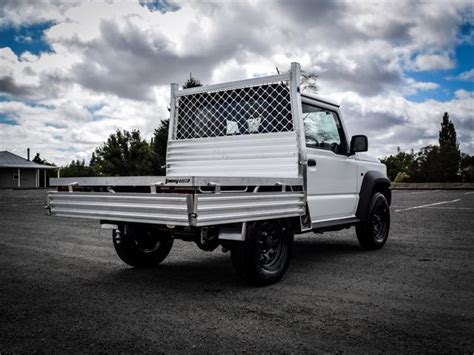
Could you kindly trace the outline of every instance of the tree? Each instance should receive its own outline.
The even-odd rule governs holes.
[[[465,153],[461,153],[460,168],[462,181],[465,182],[474,182],[474,156],[470,156],[470,155]]]
[[[315,94],[319,92],[319,87],[317,83],[318,78],[317,74],[311,71],[301,70],[300,73],[300,82],[301,80],[300,87],[301,91],[303,91]],[[280,73],[280,72],[277,66],[277,72]],[[289,70],[285,72],[287,73],[291,72]]]
[[[61,167],[60,173],[62,177],[86,177],[95,176],[96,174],[94,169],[90,166],[85,165],[85,161],[77,159],[78,160],[72,160],[70,164],[66,165],[65,167]]]
[[[454,181],[458,180],[458,172],[459,172],[461,156],[455,128],[453,122],[449,118],[449,114],[445,112],[442,119],[441,128],[439,132],[439,157],[440,161],[439,168],[440,168],[438,178],[440,182]]]
[[[51,163],[46,160],[47,159],[43,159],[40,157],[40,153],[36,153],[35,157],[32,160],[32,162],[39,164],[51,166],[57,166],[53,163]],[[48,169],[46,173],[48,179],[56,176],[56,170],[50,169]]]
[[[407,176],[399,173],[404,173],[408,175],[411,182],[451,182],[459,180],[459,171],[461,171],[461,176],[464,181],[468,180],[470,177],[471,168],[469,168],[470,160],[464,156],[462,161],[454,125],[450,120],[447,111],[443,116],[439,133],[439,145],[429,145],[420,149],[416,155],[414,154],[399,153],[395,156],[390,156],[380,160],[387,165],[388,174],[392,180],[398,175],[399,179],[407,179]]]
[[[55,164],[49,162],[45,159],[43,159],[40,157],[40,153],[36,153],[35,157],[31,160],[34,162],[38,164],[53,166],[55,166]]]
[[[40,153],[36,153],[35,157],[31,160],[34,162],[38,164],[43,164],[44,162],[44,161],[42,158],[41,160]]]
[[[161,121],[159,126],[155,129],[153,137],[150,144],[153,154],[153,168],[152,170],[154,174],[163,175],[166,171],[165,167],[166,163],[166,156],[168,139],[169,123],[169,118]],[[201,82],[190,74],[190,78],[183,84],[183,89],[202,86]]]
[[[440,168],[440,150],[439,146],[435,145],[428,145],[428,146],[421,148],[417,154],[414,162],[410,168],[411,176],[413,182],[440,182],[440,178],[439,174]]]
[[[146,140],[142,139],[139,130],[132,130],[131,132],[124,130],[122,131],[118,130],[113,134],[111,134],[105,143],[96,149],[91,160],[91,166],[100,175],[118,176],[149,175],[153,172],[153,154],[150,146]]]
[[[301,71],[301,85],[300,83],[301,90],[307,92],[316,94],[319,90],[319,87],[317,83],[318,77],[319,76],[315,73],[310,71],[302,70]]]
[[[154,154],[154,161],[153,172],[154,174],[163,175],[165,172],[166,156],[168,139],[169,123],[169,119],[161,120],[159,127],[155,129],[153,137],[151,141],[151,148]]]
[[[408,182],[410,181],[410,177],[407,173],[403,172],[399,172],[396,176],[394,180],[392,180],[396,183]]]
[[[387,166],[387,173],[391,181],[395,181],[397,176],[401,173],[406,175],[399,175],[404,177],[402,179],[407,180],[411,175],[410,171],[413,164],[414,158],[414,154],[411,154],[399,151],[398,154],[382,158],[381,162]]]
[[[192,73],[190,73],[190,78],[184,83],[183,88],[184,89],[195,87],[199,87],[203,85],[201,83],[199,80],[192,76]]]
[[[441,129],[439,132],[439,141],[440,147],[447,146],[455,147],[457,149],[458,147],[457,136],[454,125],[450,119],[449,120],[449,115],[446,111],[443,116],[441,125]]]

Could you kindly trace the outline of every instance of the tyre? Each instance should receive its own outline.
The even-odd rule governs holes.
[[[158,265],[168,256],[173,244],[173,239],[171,235],[161,234],[162,232],[150,226],[130,225],[125,225],[113,231],[113,243],[118,256],[127,264],[136,267],[154,267]]]
[[[369,209],[366,221],[362,222],[356,226],[356,232],[359,243],[363,249],[374,250],[382,248],[386,242],[388,237],[390,224],[390,215],[389,206],[387,201],[383,194],[377,192],[372,197],[369,205]]]
[[[293,234],[287,222],[280,220],[271,220],[267,221],[258,221],[248,223],[246,233],[246,241],[235,243],[231,249],[231,256],[234,268],[237,274],[249,283],[257,285],[268,285],[276,282],[280,280],[288,268],[291,255],[291,251],[293,242]]]

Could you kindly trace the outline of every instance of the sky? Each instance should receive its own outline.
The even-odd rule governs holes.
[[[66,165],[73,159],[90,159],[91,153],[117,129],[139,129],[148,140],[161,120],[168,117],[170,82],[184,83],[191,73],[203,83],[209,84],[275,74],[277,68],[287,70],[292,62],[299,62],[303,69],[318,74],[319,96],[339,103],[350,135],[365,134],[369,137],[369,153],[377,157],[396,154],[397,148],[406,151],[437,143],[440,124],[444,112],[448,112],[456,128],[461,151],[473,155],[474,146],[474,1],[468,1],[194,1],[178,2],[163,0],[77,2],[52,0],[48,1],[0,0],[0,148],[25,157],[27,147],[49,161],[59,165]]]

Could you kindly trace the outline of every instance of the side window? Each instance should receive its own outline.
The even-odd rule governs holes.
[[[341,124],[335,112],[330,111],[312,106],[304,104],[302,105],[303,113],[303,119],[305,132],[306,146],[309,147],[330,150],[338,154],[342,154],[346,152],[346,145]]]
[[[17,181],[18,179],[18,171],[16,170],[14,171],[13,172],[12,177],[14,181]]]

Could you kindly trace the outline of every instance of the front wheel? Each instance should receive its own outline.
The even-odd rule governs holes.
[[[390,215],[388,202],[383,194],[378,192],[373,195],[369,205],[369,209],[367,219],[356,226],[356,232],[359,243],[363,249],[374,250],[382,248],[386,242],[388,238],[390,223]]]
[[[150,226],[132,225],[125,225],[113,231],[113,244],[118,255],[126,264],[137,267],[154,267],[161,263],[168,255],[173,245],[173,239],[171,235],[166,234]]]
[[[293,234],[289,226],[285,221],[279,220],[250,222],[247,226],[245,241],[236,243],[231,249],[231,256],[234,268],[238,275],[250,283],[258,285],[268,285],[279,281],[287,270],[291,255],[291,250],[293,242]]]

